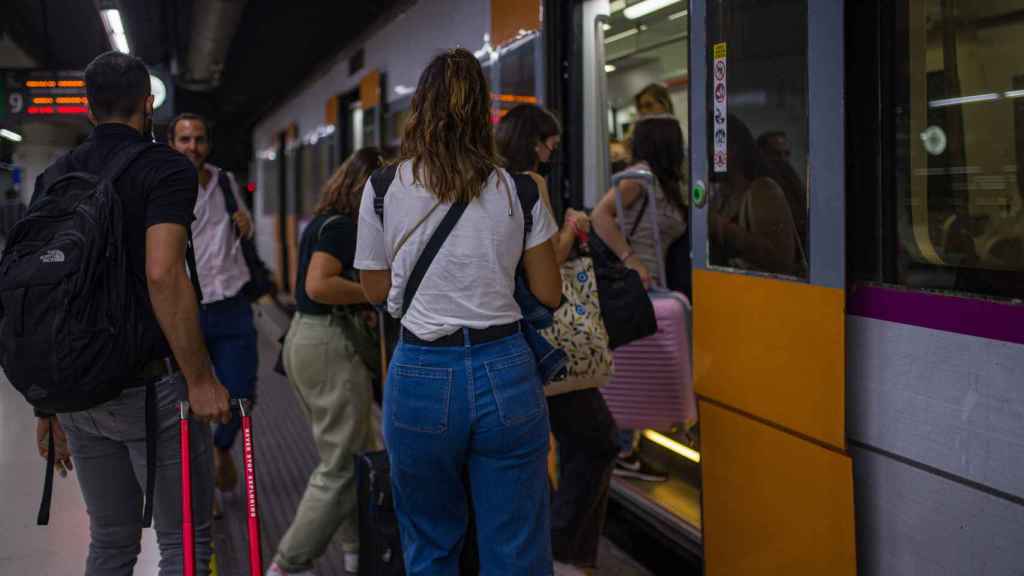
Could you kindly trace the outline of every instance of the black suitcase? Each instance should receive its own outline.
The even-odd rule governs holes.
[[[359,559],[359,576],[401,576],[405,574],[399,527],[395,512],[390,477],[390,467],[386,451],[375,451],[355,456],[356,464],[360,544]],[[474,576],[479,574],[479,559],[473,510],[470,505],[470,517],[460,561],[460,573],[464,576]]]
[[[404,572],[403,558],[398,523],[395,513],[390,480],[389,460],[385,451],[363,453],[355,457],[356,463],[360,549],[359,550],[359,575],[364,576],[402,576]]]

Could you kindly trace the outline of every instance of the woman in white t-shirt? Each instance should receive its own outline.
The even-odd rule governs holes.
[[[383,200],[382,218],[375,209],[374,178],[366,186],[361,204],[355,267],[361,271],[361,282],[370,302],[385,303],[392,316],[401,316],[402,333],[390,365],[384,393],[384,429],[407,575],[458,575],[459,552],[465,540],[469,505],[474,509],[482,574],[551,574],[550,509],[546,461],[549,427],[543,391],[534,356],[521,332],[521,311],[513,297],[517,264],[522,260],[530,290],[544,304],[554,309],[561,300],[561,283],[551,239],[558,230],[543,201],[533,204],[531,232],[525,237],[525,217],[511,176],[499,167],[491,124],[489,87],[475,56],[458,48],[436,57],[422,73],[405,130],[400,158]],[[427,268],[415,294],[405,303],[406,288],[418,260],[448,212],[465,203],[465,210]]]

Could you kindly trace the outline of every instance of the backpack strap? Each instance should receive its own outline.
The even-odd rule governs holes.
[[[141,153],[150,148],[161,145],[154,142],[144,141],[126,146],[116,154],[112,160],[108,162],[101,172],[97,175],[102,179],[106,179],[112,182],[118,179],[121,175]]]
[[[397,173],[398,164],[392,164],[378,169],[371,175],[370,179],[374,192],[374,210],[383,225],[384,212],[383,214],[385,197]]]
[[[528,173],[518,173],[516,174],[511,174],[523,212],[524,222],[524,247],[533,225],[533,209],[539,199],[539,189],[535,180]]]
[[[226,170],[218,170],[218,185],[223,193],[226,209],[229,215],[230,216],[238,212],[239,208],[234,194],[230,176]]]

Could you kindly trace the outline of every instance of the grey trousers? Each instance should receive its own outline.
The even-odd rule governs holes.
[[[89,517],[91,538],[85,576],[131,576],[141,548],[142,514],[146,482],[145,387],[125,389],[118,398],[88,410],[60,415],[59,420],[66,433]],[[179,374],[167,377],[156,384],[157,419],[156,471],[153,521],[160,553],[159,576],[171,576],[183,574],[183,558],[178,400],[184,397],[184,381]],[[213,491],[211,440],[209,428],[196,422],[191,422],[191,464],[197,574],[208,575],[211,555],[211,518]]]
[[[358,525],[354,455],[375,447],[371,411],[372,401],[371,376],[334,319],[329,315],[319,316],[296,313],[282,349],[285,367],[303,410],[310,422],[320,461],[311,476],[292,523],[280,542],[274,561],[288,572],[310,569],[314,561],[322,555],[337,531],[345,552],[358,551]]]

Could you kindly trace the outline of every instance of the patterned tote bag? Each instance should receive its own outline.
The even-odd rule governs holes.
[[[569,357],[568,374],[566,378],[551,382],[545,389],[545,395],[552,396],[572,391],[603,386],[611,377],[613,370],[613,362],[608,340],[608,335],[603,321],[592,259],[588,256],[582,256],[568,261],[561,266],[562,290],[565,300],[555,312],[553,325],[539,332],[555,347],[564,350]]]

